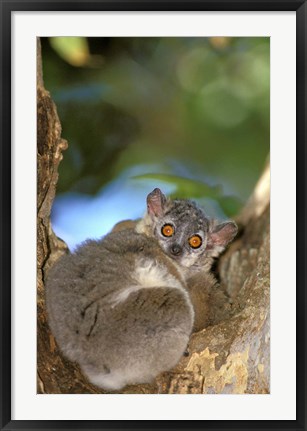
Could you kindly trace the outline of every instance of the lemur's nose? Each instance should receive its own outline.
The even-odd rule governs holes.
[[[177,256],[182,253],[182,247],[178,244],[173,244],[171,247],[171,253]]]

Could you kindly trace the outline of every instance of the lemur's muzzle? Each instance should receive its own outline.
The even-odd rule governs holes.
[[[173,255],[178,256],[181,254],[182,254],[183,249],[182,248],[180,245],[175,243],[176,244],[174,244],[170,247],[170,251]]]

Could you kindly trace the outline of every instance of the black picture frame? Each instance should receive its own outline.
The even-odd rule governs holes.
[[[16,1],[0,0],[1,10],[1,142],[0,150],[1,172],[1,239],[0,260],[1,288],[0,292],[1,320],[1,360],[0,416],[2,430],[23,430],[46,429],[50,430],[79,429],[127,430],[138,429],[150,430],[183,429],[225,430],[232,429],[251,429],[255,430],[278,429],[306,430],[306,307],[306,237],[305,226],[306,214],[305,205],[306,183],[306,58],[306,37],[307,6],[305,0],[213,0],[183,1],[173,0],[163,1],[129,0],[55,1],[32,0]],[[266,11],[296,11],[296,79],[297,135],[296,139],[297,185],[296,195],[297,201],[297,250],[297,304],[297,419],[292,421],[275,420],[265,421],[143,421],[94,421],[11,420],[11,250],[11,13],[17,11],[109,11]]]

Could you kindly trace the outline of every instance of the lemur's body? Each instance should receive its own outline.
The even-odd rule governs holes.
[[[237,226],[232,222],[217,225],[209,221],[196,205],[188,201],[166,199],[159,189],[155,189],[147,198],[148,209],[146,215],[135,227],[111,233],[99,241],[86,241],[72,254],[62,257],[49,272],[47,283],[47,308],[50,326],[63,353],[70,359],[78,362],[91,382],[106,389],[117,390],[128,384],[149,382],[158,374],[175,366],[185,350],[193,327],[197,330],[205,326],[214,307],[210,298],[210,291],[216,288],[216,280],[210,272],[212,261],[235,235]]]

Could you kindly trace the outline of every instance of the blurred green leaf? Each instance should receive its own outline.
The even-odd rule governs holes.
[[[175,186],[177,190],[172,194],[179,198],[196,198],[207,197],[215,199],[222,194],[222,190],[221,186],[211,186],[203,182],[198,181],[187,178],[174,175],[166,174],[161,174],[150,173],[136,176],[132,178],[141,180],[146,179],[157,180],[166,182],[171,184]]]
[[[176,188],[174,192],[170,194],[170,197],[175,198],[189,199],[194,198],[209,198],[217,201],[224,213],[228,216],[232,216],[238,213],[239,209],[242,207],[242,203],[236,196],[224,196],[222,187],[219,185],[211,186],[205,183],[187,178],[168,174],[161,174],[150,173],[136,176],[132,179],[142,180],[146,179],[162,181],[174,185]]]
[[[62,59],[63,59],[68,63],[74,66],[82,66],[86,64],[90,58],[90,54],[87,39],[83,37],[54,37],[50,39],[50,43],[52,47]]]

